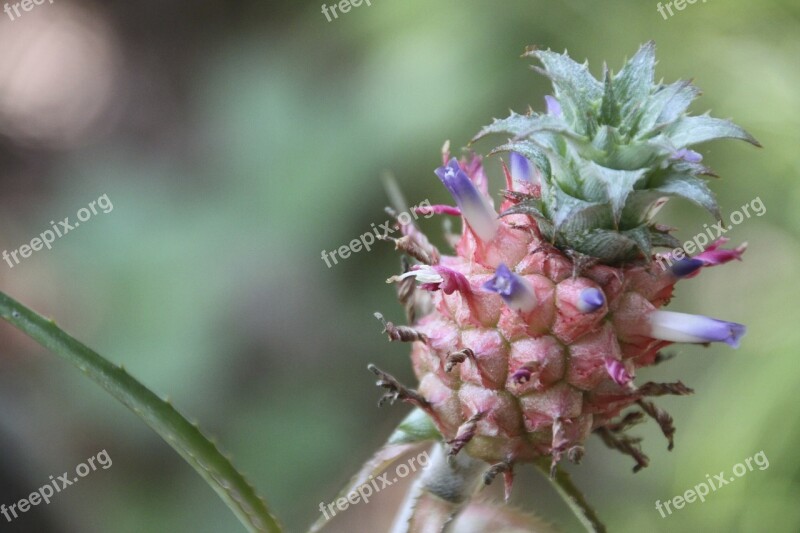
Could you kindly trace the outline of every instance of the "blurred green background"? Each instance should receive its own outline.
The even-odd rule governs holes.
[[[750,331],[738,352],[723,346],[681,348],[672,362],[640,373],[643,380],[682,381],[697,391],[693,397],[661,399],[677,422],[676,448],[670,454],[654,423],[639,428],[652,466],[633,476],[630,461],[591,439],[583,465],[570,469],[612,531],[800,531],[800,427],[797,404],[800,282],[798,143],[800,139],[800,4],[793,0],[716,0],[694,3],[665,21],[652,0],[472,1],[373,0],[328,23],[318,2],[126,1],[57,2],[36,7],[15,20],[0,16],[0,249],[13,250],[105,193],[115,206],[11,269],[0,262],[0,288],[48,316],[171,400],[221,441],[291,531],[303,531],[405,414],[406,406],[375,408],[379,393],[365,365],[375,363],[407,382],[413,382],[406,346],[388,345],[372,312],[400,321],[402,312],[385,280],[397,267],[397,257],[387,243],[327,268],[320,256],[386,220],[380,173],[394,173],[411,203],[450,201],[433,173],[444,139],[458,149],[489,119],[542,104],[549,85],[518,56],[528,43],[568,51],[599,74],[604,60],[615,70],[649,38],[658,42],[658,75],[669,81],[690,76],[706,93],[692,109],[734,119],[764,143],[763,151],[732,141],[702,146],[706,160],[724,178],[711,183],[728,213],[759,196],[768,210],[736,227],[727,236],[750,244],[745,260],[681,283],[671,308],[746,323]],[[70,367],[6,326],[0,324],[0,498],[8,505],[105,448],[114,462],[11,524],[0,522],[2,531],[105,532],[238,531],[240,526],[201,479],[135,417]],[[663,520],[655,509],[655,500],[667,500],[762,450],[771,463]],[[512,501],[571,532],[581,528],[546,483],[523,468]],[[343,512],[326,531],[385,531],[402,491],[395,490]],[[700,210],[676,202],[660,217],[689,239],[709,220]],[[439,235],[439,221],[425,221],[425,230]],[[499,161],[488,161],[496,177]]]

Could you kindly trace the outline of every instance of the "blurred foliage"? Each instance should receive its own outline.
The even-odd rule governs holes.
[[[383,441],[409,409],[374,407],[380,394],[365,366],[372,361],[410,383],[413,379],[405,346],[388,345],[371,313],[377,310],[398,321],[402,312],[385,280],[397,267],[397,258],[386,243],[327,268],[320,256],[386,220],[380,172],[394,172],[410,203],[450,201],[432,172],[446,138],[456,150],[493,117],[542,105],[548,84],[518,57],[528,43],[587,57],[596,75],[605,59],[615,69],[647,39],[658,42],[659,74],[669,81],[690,76],[706,93],[692,109],[734,119],[762,141],[764,151],[725,142],[702,147],[708,163],[724,177],[711,183],[727,213],[760,196],[768,211],[734,228],[727,236],[751,244],[744,260],[682,283],[671,308],[747,323],[750,333],[736,353],[724,347],[681,348],[675,361],[642,373],[642,379],[681,380],[698,391],[693,397],[661,400],[677,421],[676,449],[670,454],[653,424],[640,427],[652,466],[633,476],[630,462],[592,440],[584,464],[571,471],[613,531],[797,531],[800,527],[800,454],[795,447],[800,431],[794,397],[800,330],[796,327],[800,222],[797,147],[800,133],[800,4],[792,0],[697,2],[664,21],[652,1],[592,0],[479,2],[375,0],[327,23],[318,3],[116,2],[80,5],[108,25],[119,48],[118,85],[99,134],[67,148],[54,148],[6,135],[0,147],[1,248],[14,249],[101,194],[109,194],[115,211],[96,218],[12,270],[0,263],[3,290],[49,316],[199,420],[258,486],[291,531],[300,531]],[[0,389],[4,454],[23,466],[5,500],[8,504],[105,447],[114,461],[114,468],[92,475],[35,513],[52,513],[58,531],[237,531],[238,524],[196,474],[130,414],[68,368],[3,326]],[[771,467],[753,472],[662,520],[654,501],[669,499],[763,449]],[[575,532],[579,526],[546,484],[523,472],[512,502]],[[350,509],[332,523],[329,531],[381,531],[400,495],[393,492]],[[699,210],[678,203],[663,211],[662,220],[680,228],[679,237],[692,237],[709,221]],[[19,20],[0,22],[0,33],[32,22],[52,6],[44,5]],[[429,232],[438,233],[438,220],[423,221]],[[496,179],[499,161],[489,160]]]

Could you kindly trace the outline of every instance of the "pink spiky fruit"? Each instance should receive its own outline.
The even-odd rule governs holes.
[[[717,242],[699,257],[679,260],[653,255],[653,246],[678,247],[668,228],[652,222],[657,211],[671,196],[689,199],[719,217],[719,208],[701,177],[711,172],[688,146],[725,136],[757,143],[747,132],[727,121],[686,115],[686,109],[698,92],[690,83],[654,84],[654,46],[649,42],[615,75],[605,72],[603,81],[595,80],[584,66],[554,52],[530,51],[545,66],[541,71],[552,78],[556,97],[547,97],[547,114],[512,115],[485,128],[477,137],[505,131],[513,137],[496,151],[511,152],[511,171],[504,167],[508,184],[499,217],[493,206],[480,156],[469,155],[459,162],[444,149],[444,165],[435,171],[458,205],[430,208],[431,213],[462,216],[463,229],[452,256],[441,255],[413,224],[401,225],[406,237],[402,248],[421,261],[394,278],[411,322],[409,327],[386,326],[391,338],[413,342],[412,363],[420,384],[417,391],[395,388],[394,392],[427,412],[450,447],[450,453],[466,453],[489,463],[509,478],[512,464],[550,459],[554,466],[563,456],[578,461],[587,437],[596,432],[606,444],[635,458],[637,471],[649,461],[625,430],[648,415],[659,423],[672,448],[674,430],[671,417],[647,399],[652,396],[691,393],[682,383],[636,383],[637,370],[663,360],[660,350],[674,342],[739,344],[744,325],[663,310],[679,280],[697,275],[699,269],[738,259],[744,249],[722,250]],[[380,382],[390,388],[396,385],[391,379]]]

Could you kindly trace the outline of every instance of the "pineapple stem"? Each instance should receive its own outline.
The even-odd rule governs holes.
[[[483,461],[475,459],[464,453],[451,456],[443,443],[438,443],[434,446],[427,465],[410,490],[395,520],[391,533],[420,533],[430,531],[447,532],[458,514],[470,500],[480,486],[483,474],[487,467]]]
[[[249,532],[281,532],[282,528],[270,513],[265,503],[256,493],[254,489],[232,464],[200,430],[197,426],[186,419],[167,401],[163,400],[120,367],[110,362],[59,328],[54,321],[46,319],[0,291],[0,317],[46,348],[75,366],[136,414],[183,457],[217,493],[246,528]]]
[[[573,483],[569,474],[560,467],[556,467],[555,471],[555,475],[551,478],[551,464],[549,460],[545,459],[535,463],[540,472],[551,481],[559,494],[564,500],[588,532],[597,533],[605,533],[606,529],[594,510],[588,502],[580,490]]]

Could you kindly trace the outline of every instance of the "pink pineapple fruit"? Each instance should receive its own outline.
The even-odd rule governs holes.
[[[398,284],[398,294],[407,311],[410,327],[383,322],[390,339],[413,342],[412,363],[420,384],[417,390],[406,389],[389,375],[371,366],[392,399],[400,397],[426,411],[448,444],[450,454],[465,453],[490,464],[488,480],[503,472],[510,490],[514,463],[549,460],[554,467],[564,456],[577,463],[588,435],[596,432],[607,445],[635,458],[635,471],[649,464],[636,439],[626,435],[626,430],[647,416],[655,418],[672,448],[674,430],[671,417],[648,399],[656,395],[692,393],[683,383],[636,383],[636,370],[665,360],[660,350],[675,342],[703,344],[720,341],[736,347],[746,329],[740,324],[664,310],[678,281],[697,275],[702,268],[740,258],[745,246],[729,251],[719,241],[692,259],[653,255],[654,246],[679,247],[669,228],[652,220],[669,197],[682,197],[704,207],[720,220],[717,202],[701,176],[712,174],[690,146],[718,138],[738,138],[757,145],[757,141],[733,123],[706,115],[690,116],[685,112],[699,91],[688,82],[654,83],[654,44],[648,43],[614,76],[606,69],[600,82],[584,66],[551,51],[529,50],[527,54],[539,60],[554,86],[554,96],[546,97],[547,113],[513,114],[483,129],[476,138],[498,133],[510,134],[510,140],[492,152],[510,152],[510,169],[504,166],[507,184],[500,213],[493,206],[480,156],[470,155],[459,161],[443,149],[443,166],[435,171],[458,205],[418,209],[463,217],[463,230],[452,256],[442,255],[413,224],[401,225],[404,235],[395,244],[417,262],[389,280]]]

